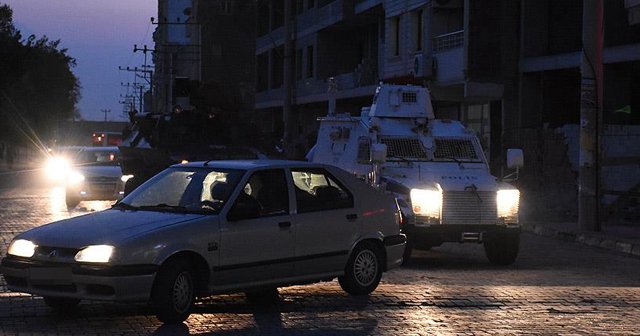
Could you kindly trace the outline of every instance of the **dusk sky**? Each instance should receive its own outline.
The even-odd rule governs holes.
[[[120,83],[133,83],[134,79],[133,73],[118,70],[119,66],[139,67],[143,64],[144,56],[142,52],[133,53],[134,43],[141,47],[146,44],[149,48],[153,48],[152,36],[155,26],[151,24],[150,17],[157,17],[157,0],[0,0],[0,3],[7,3],[13,10],[14,23],[26,39],[31,33],[39,37],[46,35],[51,40],[60,39],[62,47],[69,48],[68,54],[76,59],[77,65],[73,70],[80,81],[82,88],[81,92],[82,98],[77,106],[84,120],[104,120],[103,109],[110,109],[111,113],[107,114],[107,120],[124,121],[122,114],[123,106],[119,104],[120,96],[127,93],[126,88],[121,87]],[[148,64],[151,64],[151,54],[148,54]]]

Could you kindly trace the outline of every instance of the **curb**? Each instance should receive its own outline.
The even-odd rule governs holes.
[[[602,234],[596,233],[591,233],[566,231],[555,229],[547,225],[530,224],[523,225],[523,231],[533,233],[540,236],[550,237],[554,237],[561,240],[579,243],[585,245],[609,250],[633,256],[640,257],[640,242],[618,238],[608,237]]]

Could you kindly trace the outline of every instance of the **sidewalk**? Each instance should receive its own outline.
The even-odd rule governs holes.
[[[538,235],[550,237],[555,237],[562,240],[569,241],[606,249],[638,257],[640,257],[640,226],[603,226],[601,232],[587,232],[580,230],[578,222],[560,223],[525,222],[522,229],[527,232],[531,232]]]

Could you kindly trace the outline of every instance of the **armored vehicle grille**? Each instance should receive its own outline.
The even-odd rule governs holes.
[[[479,159],[475,150],[472,140],[468,139],[457,139],[435,138],[435,145],[436,149],[434,155],[435,159],[446,159],[475,160]]]
[[[477,191],[470,190],[466,191],[451,191],[443,193],[442,224],[495,224],[497,220],[497,212],[496,193],[493,191]]]
[[[415,92],[403,92],[402,95],[402,101],[405,103],[416,103],[417,101],[417,93]]]
[[[387,156],[392,157],[412,158],[425,159],[427,158],[427,154],[420,141],[418,138],[394,137],[383,137],[379,141],[387,146]]]

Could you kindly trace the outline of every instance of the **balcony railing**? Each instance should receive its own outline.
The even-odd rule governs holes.
[[[433,38],[433,52],[436,53],[452,49],[458,48],[463,46],[464,42],[464,29],[459,31],[453,32],[441,35]]]

